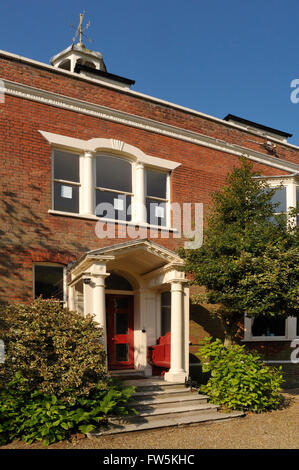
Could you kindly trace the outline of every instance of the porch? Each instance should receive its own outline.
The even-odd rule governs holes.
[[[68,307],[82,315],[93,314],[97,323],[103,328],[105,348],[107,352],[108,368],[113,375],[130,375],[134,374],[145,377],[152,377],[153,369],[149,359],[149,347],[156,345],[159,337],[171,332],[170,361],[170,368],[164,375],[165,382],[183,383],[189,374],[189,287],[183,270],[184,262],[177,254],[154,242],[145,239],[126,242],[88,252],[68,268]]]

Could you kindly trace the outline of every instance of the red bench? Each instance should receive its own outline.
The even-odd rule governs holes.
[[[156,371],[160,375],[164,375],[165,372],[170,369],[171,345],[171,334],[169,331],[165,336],[161,336],[158,340],[158,344],[150,347],[150,361],[153,366],[153,376]]]

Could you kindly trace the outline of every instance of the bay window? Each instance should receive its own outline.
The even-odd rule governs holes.
[[[277,214],[283,213],[286,213],[287,209],[287,189],[286,187],[277,188],[271,199],[272,204],[275,204],[274,211]],[[267,188],[267,192],[273,189],[273,186],[272,188]]]
[[[170,172],[180,165],[175,162],[146,155],[138,149],[128,145],[129,152],[121,152],[121,148],[127,145],[118,141],[103,139],[90,139],[104,142],[104,146],[118,147],[117,151],[84,150],[79,145],[77,151],[71,149],[77,149],[78,139],[67,138],[67,142],[73,144],[69,149],[53,148],[52,191],[52,208],[48,211],[54,214],[67,215],[94,220],[114,220],[140,226],[164,227],[171,230],[170,223]],[[54,138],[61,144],[61,137],[46,133]],[[132,151],[134,156],[130,156]]]
[[[264,318],[260,317],[252,318],[245,317],[245,328],[244,341],[278,341],[291,340],[299,336],[299,320],[293,317],[289,317],[285,319],[281,318]],[[278,205],[274,209],[274,214],[287,214],[288,210],[295,207],[299,204],[299,187],[297,177],[293,175],[284,175],[286,176],[268,177],[259,177],[257,178],[267,182],[269,187],[264,190],[268,192],[274,188],[277,189],[271,198],[271,202]],[[297,215],[297,222],[295,216],[292,223],[298,224],[299,220]]]

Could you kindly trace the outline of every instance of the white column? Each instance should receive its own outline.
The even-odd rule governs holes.
[[[183,300],[183,282],[175,281],[171,283],[171,368],[165,375],[165,380],[169,382],[184,382],[187,375],[184,369],[184,351],[185,347],[184,340],[185,335],[184,332],[184,323],[183,319],[184,315]]]
[[[292,180],[292,181],[288,183],[286,188],[287,196],[287,209],[296,207],[296,184],[295,180]],[[290,220],[291,227],[296,225],[296,217],[295,217]]]
[[[94,156],[93,152],[85,151],[84,154],[84,167],[82,183],[82,205],[83,213],[89,215],[94,215],[95,204],[94,203],[95,195],[94,172],[94,166],[93,162],[94,160]]]
[[[71,286],[69,287],[68,288],[68,308],[72,311],[76,310],[75,309],[75,299],[74,294],[75,296],[74,288],[75,287]]]
[[[94,320],[100,325],[103,330],[103,337],[106,351],[107,349],[107,342],[106,319],[106,315],[105,292],[105,278],[110,274],[101,274],[92,276],[93,296],[93,312],[95,316]]]
[[[70,58],[71,65],[70,70],[71,72],[75,72],[74,71],[78,57],[76,55],[72,54]]]
[[[90,284],[90,276],[86,275],[88,276],[83,277],[83,307],[84,317],[87,315],[92,313],[92,288]],[[85,280],[89,280],[89,283],[86,283]]]
[[[144,164],[137,162],[135,169],[136,180],[135,203],[136,206],[135,211],[136,223],[146,223],[147,220],[145,204],[145,175]]]

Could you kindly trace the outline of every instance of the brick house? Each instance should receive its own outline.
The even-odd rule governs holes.
[[[199,339],[207,335],[222,336],[221,326],[209,315],[208,306],[193,306],[182,262],[175,249],[185,244],[172,213],[171,204],[202,204],[204,214],[211,201],[211,193],[221,188],[233,167],[239,164],[238,157],[244,155],[254,163],[254,168],[274,186],[284,185],[277,193],[282,212],[299,201],[298,188],[299,148],[287,142],[290,134],[230,115],[223,120],[139,93],[131,88],[135,81],[107,72],[101,53],[89,51],[81,44],[71,46],[52,58],[49,65],[0,50],[0,77],[5,93],[0,105],[1,193],[1,214],[0,303],[25,302],[39,295],[46,297],[54,296],[80,314],[93,313],[104,329],[108,353],[108,368],[121,372],[134,371],[149,377],[154,372],[147,350],[171,330],[171,365],[164,377],[166,381],[179,382],[196,373],[195,353]],[[290,318],[286,321],[263,324],[246,318],[244,340],[250,347],[260,348],[271,361],[282,361],[295,381],[299,381],[299,373],[290,361],[290,341],[299,337],[299,326],[296,319]]]

